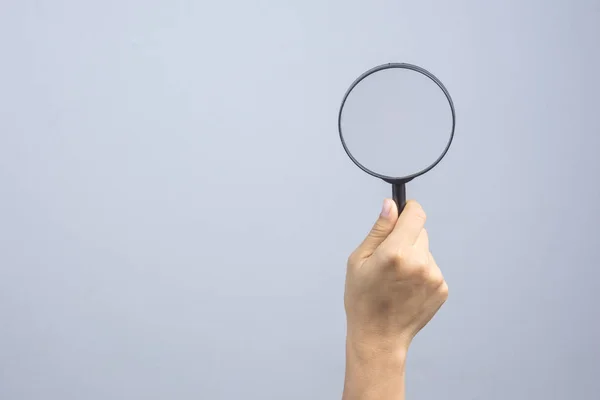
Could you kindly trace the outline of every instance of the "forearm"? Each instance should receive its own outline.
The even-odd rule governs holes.
[[[346,370],[343,400],[405,400],[405,390],[404,385],[406,352],[378,346],[373,346],[360,342],[356,342],[349,338],[346,344]]]

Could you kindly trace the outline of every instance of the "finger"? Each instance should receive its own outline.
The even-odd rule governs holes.
[[[432,253],[430,251],[429,253],[430,265],[431,265],[435,268],[439,270],[441,274],[441,270],[438,265]]]
[[[398,212],[397,207],[394,201],[390,199],[385,199],[384,202],[383,207],[378,219],[367,236],[356,250],[356,254],[362,259],[369,257],[388,236],[393,230],[398,217],[397,216]]]
[[[402,214],[399,217],[392,232],[388,236],[382,246],[388,246],[400,249],[405,246],[410,246],[414,245],[424,227],[426,219],[426,215],[423,209],[419,203],[413,200],[407,202]]]
[[[420,233],[415,242],[414,246],[428,251],[429,249],[429,239],[427,229],[423,228]]]

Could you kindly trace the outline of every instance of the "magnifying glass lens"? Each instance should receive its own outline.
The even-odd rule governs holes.
[[[430,167],[444,154],[452,138],[454,121],[453,110],[444,90],[430,77],[413,69],[396,67],[382,69],[368,75],[354,85],[348,93],[340,113],[340,130],[347,150],[356,161],[370,171],[385,177],[400,178],[418,174]]]

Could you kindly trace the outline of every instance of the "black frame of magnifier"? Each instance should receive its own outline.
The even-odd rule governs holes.
[[[452,143],[454,136],[456,120],[455,109],[453,101],[447,89],[437,77],[430,72],[416,65],[405,63],[389,63],[380,65],[369,70],[364,73],[355,80],[344,95],[340,108],[338,116],[338,129],[341,142],[346,153],[351,160],[361,169],[365,172],[386,182],[392,184],[393,188],[393,197],[397,204],[399,212],[401,212],[406,202],[406,191],[405,184],[417,177],[424,174],[434,168],[444,157],[448,151]],[[422,74],[430,79],[442,90],[448,101],[451,109],[452,119],[452,127],[449,140],[444,150],[436,161],[424,169],[414,174],[403,177],[391,177],[377,173],[367,168],[363,165],[353,156],[348,148],[344,139],[341,125],[342,119],[342,113],[348,97],[352,91],[362,80],[375,73],[384,70],[394,68],[398,68],[411,70]]]

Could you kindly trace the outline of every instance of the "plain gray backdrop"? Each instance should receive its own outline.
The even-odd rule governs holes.
[[[410,184],[409,197],[418,199],[428,211],[432,250],[450,285],[450,299],[410,350],[407,375],[407,399],[598,399],[600,368],[598,286],[600,174],[600,4],[599,0],[421,1],[211,1],[155,0],[58,1],[3,0],[0,5],[0,398],[4,400],[55,399],[335,399],[341,396],[344,368],[345,319],[342,300],[346,258],[370,228],[390,190],[388,185],[361,172],[346,156],[337,138],[336,119],[340,101],[349,84],[363,71],[388,61],[412,62],[433,71],[454,96],[458,116],[455,142],[446,159],[434,171]]]

